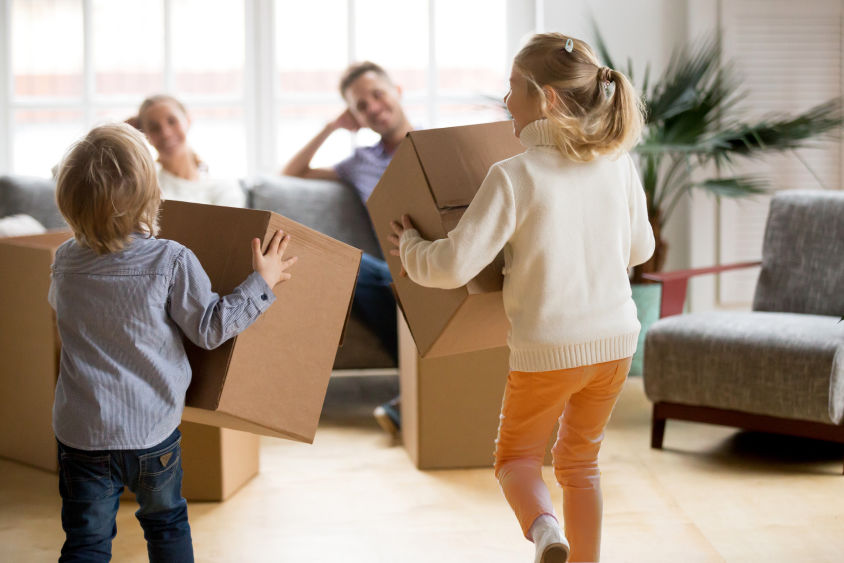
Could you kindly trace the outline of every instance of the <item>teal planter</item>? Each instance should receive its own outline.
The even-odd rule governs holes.
[[[638,343],[636,352],[633,357],[630,373],[631,376],[640,376],[643,372],[644,346],[647,329],[659,318],[659,314],[661,301],[661,292],[662,288],[661,284],[631,284],[632,296],[637,308],[637,316],[642,328],[639,335]]]

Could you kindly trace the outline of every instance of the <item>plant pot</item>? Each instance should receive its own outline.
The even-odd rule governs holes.
[[[661,284],[631,284],[632,296],[637,308],[637,316],[641,326],[636,352],[633,357],[630,372],[631,376],[641,376],[643,372],[644,344],[647,330],[659,317],[662,287]]]

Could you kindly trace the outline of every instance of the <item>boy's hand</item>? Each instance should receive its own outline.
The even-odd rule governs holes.
[[[289,280],[292,276],[285,271],[299,259],[294,256],[284,261],[284,253],[290,241],[290,237],[279,230],[274,235],[265,253],[261,254],[261,241],[257,238],[252,239],[252,262],[253,268],[265,281],[270,288],[283,281]]]
[[[408,215],[404,214],[402,217],[402,222],[392,221],[391,223],[391,227],[393,234],[388,237],[389,241],[394,245],[394,248],[390,249],[389,253],[394,256],[400,256],[400,252],[399,248],[400,244],[400,239],[406,229],[416,229]],[[400,274],[403,277],[408,277],[403,265]]]

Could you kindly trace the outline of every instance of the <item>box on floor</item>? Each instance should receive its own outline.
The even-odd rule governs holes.
[[[401,407],[401,428],[403,443],[414,464],[421,469],[492,467],[502,398],[509,371],[509,349],[502,347],[442,357],[423,358],[419,355],[406,322],[399,317],[399,351]],[[551,463],[550,449],[556,433],[549,437],[545,460],[546,465]]]

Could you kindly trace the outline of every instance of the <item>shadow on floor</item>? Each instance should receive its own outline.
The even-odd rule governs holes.
[[[665,451],[697,456],[708,463],[732,470],[736,469],[767,473],[795,473],[830,474],[830,468],[840,477],[844,463],[844,444],[785,435],[751,431],[737,431],[713,448],[699,450],[664,448]]]
[[[378,427],[372,415],[374,407],[392,399],[399,393],[398,376],[394,375],[380,376],[335,376],[330,379],[320,421],[320,426],[369,427]]]

